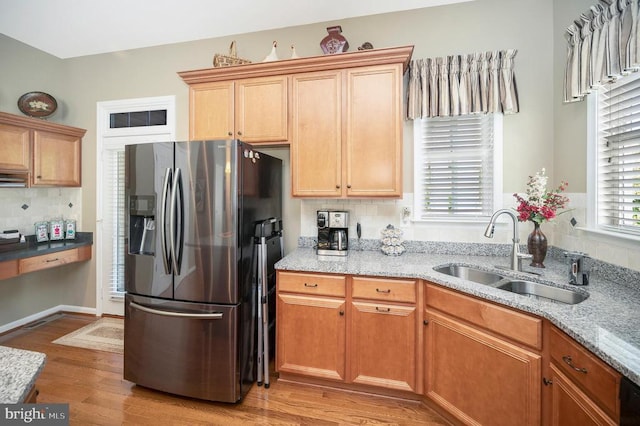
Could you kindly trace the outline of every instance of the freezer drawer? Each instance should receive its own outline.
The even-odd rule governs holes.
[[[240,307],[236,305],[216,305],[169,301],[127,294],[125,301],[124,378],[144,387],[179,395],[214,401],[229,402],[238,402],[251,384],[242,383],[238,353],[238,316]]]

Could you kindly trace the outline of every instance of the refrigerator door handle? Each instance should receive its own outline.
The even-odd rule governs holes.
[[[170,218],[171,238],[170,240],[173,264],[173,269],[176,275],[180,275],[184,246],[184,195],[182,179],[182,173],[180,168],[176,168],[174,174],[171,201],[171,214]]]
[[[168,207],[167,203],[171,189],[172,177],[172,172],[171,168],[166,168],[163,184],[162,197],[160,213],[160,240],[163,264],[166,275],[172,273],[171,264],[171,256],[168,245],[166,231],[166,216]]]
[[[159,310],[147,307],[134,302],[130,302],[131,307],[147,313],[164,316],[184,318],[199,319],[223,319],[223,313],[221,312],[205,313],[201,314],[193,313],[188,313],[169,311]]]

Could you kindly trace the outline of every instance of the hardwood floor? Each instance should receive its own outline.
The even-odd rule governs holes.
[[[39,391],[38,403],[69,403],[70,425],[276,425],[280,424],[299,425],[375,424],[396,425],[449,425],[444,419],[428,408],[413,402],[346,392],[317,387],[280,382],[272,377],[270,389],[255,385],[240,404],[215,403],[179,397],[140,387],[122,378],[123,355],[53,344],[53,340],[94,321],[95,317],[61,313],[57,318],[31,329],[21,328],[0,337],[0,345],[47,353],[46,365],[36,384]]]

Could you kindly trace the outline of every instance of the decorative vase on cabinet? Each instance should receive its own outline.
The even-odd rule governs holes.
[[[546,256],[548,243],[546,237],[542,231],[541,232],[540,224],[534,221],[534,229],[528,237],[527,242],[527,246],[529,254],[533,255],[532,261],[530,265],[534,267],[545,268],[543,262]]]
[[[325,55],[326,54],[330,54],[346,52],[349,48],[349,44],[345,37],[341,35],[341,26],[335,26],[331,27],[327,27],[328,35],[321,41],[320,45]]]

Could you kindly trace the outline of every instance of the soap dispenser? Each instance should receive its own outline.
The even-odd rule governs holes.
[[[585,259],[589,257],[586,253],[574,251],[575,252],[564,252],[565,257],[569,259],[569,268],[568,270],[569,284],[576,285],[589,285],[589,272],[590,272],[585,264]]]

